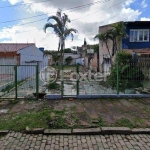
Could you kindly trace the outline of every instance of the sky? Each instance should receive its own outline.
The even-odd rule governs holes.
[[[43,47],[47,50],[57,50],[58,44],[58,37],[54,34],[53,30],[49,28],[46,33],[43,30],[44,25],[47,23],[47,19],[49,16],[56,15],[57,10],[61,8],[62,12],[67,14],[71,21],[68,25],[68,27],[77,29],[79,31],[74,36],[73,42],[70,37],[66,41],[66,48],[71,48],[74,46],[79,46],[83,45],[84,39],[85,37],[88,44],[96,44],[99,42],[94,40],[94,35],[98,34],[98,30],[99,26],[100,26],[120,21],[150,21],[150,15],[149,11],[150,5],[150,0],[0,0],[0,43],[35,43],[37,47]],[[53,21],[50,23],[54,23]]]

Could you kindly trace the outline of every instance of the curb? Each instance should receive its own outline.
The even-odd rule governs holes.
[[[126,135],[131,134],[132,130],[130,128],[126,127],[102,127],[102,134],[125,134]]]
[[[133,129],[132,130],[132,134],[150,134],[150,128],[135,128]]]
[[[101,134],[101,129],[99,128],[90,128],[88,129],[73,129],[72,134],[81,134],[79,135],[83,134],[81,135],[90,134]]]
[[[44,132],[44,134],[48,135],[55,134],[66,134],[64,135],[72,134],[72,133],[71,129],[45,129]]]
[[[9,130],[0,130],[0,135],[5,135],[9,133]]]
[[[135,128],[131,129],[127,127],[103,127],[99,128],[95,128],[81,129],[48,129],[38,128],[31,130],[26,129],[24,133],[29,134],[36,134],[53,135],[105,135],[122,134],[126,135],[133,134],[150,134],[150,128]],[[6,130],[0,130],[0,135],[5,135],[11,132],[12,131]]]

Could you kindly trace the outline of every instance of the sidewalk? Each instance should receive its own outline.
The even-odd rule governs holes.
[[[150,128],[150,99],[112,99],[82,100],[78,100],[74,99],[73,101],[66,100],[62,100],[36,101],[18,101],[20,102],[4,101],[0,102],[0,119],[1,121],[0,126],[0,130],[2,130],[1,123],[7,119],[11,120],[15,117],[19,123],[22,124],[21,120],[24,120],[29,123],[28,126],[32,123],[33,128],[41,128],[39,127],[46,128],[85,128],[98,127],[107,126],[118,127],[141,128]],[[35,126],[33,125],[35,120],[36,122]],[[25,124],[22,129],[26,128]],[[32,119],[32,122],[28,119],[28,118]],[[18,126],[14,125],[14,129]],[[6,131],[10,129],[5,128]],[[42,125],[40,120],[42,120]],[[19,117],[21,115],[21,119]],[[14,124],[15,122],[11,123]]]
[[[0,138],[0,149],[3,150],[149,150],[150,148],[150,135],[145,135],[141,134],[135,135],[137,134],[131,135],[104,135],[106,136],[100,135],[72,135],[48,135],[50,136],[42,135],[30,135],[24,134],[17,132],[12,132],[14,133],[10,133],[5,136]]]

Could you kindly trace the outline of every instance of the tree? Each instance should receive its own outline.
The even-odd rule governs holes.
[[[72,53],[72,50],[69,48],[65,49],[64,48],[64,53]]]
[[[108,76],[107,81],[111,86],[113,88],[117,89],[117,80],[119,83],[119,87],[120,91],[123,91],[128,88],[135,88],[142,87],[142,82],[144,79],[144,75],[140,67],[134,63],[132,59],[132,55],[124,52],[118,52],[116,56],[115,62],[111,70],[111,74]],[[117,77],[117,71],[118,73],[118,80]]]
[[[99,52],[99,44],[94,44],[96,45],[93,45],[94,52],[97,53]]]
[[[55,62],[55,67],[58,62],[59,58],[59,56],[55,54],[54,54],[52,54],[53,61]]]
[[[112,56],[114,56],[114,54],[118,52],[118,51],[122,49],[120,44],[122,39],[123,38],[127,37],[127,35],[125,31],[125,27],[122,22],[119,22],[119,23],[112,25],[112,29],[108,30],[109,34],[109,37],[113,44],[112,49]]]
[[[110,57],[111,59],[111,56],[110,49],[108,45],[108,41],[110,38],[110,33],[108,32],[104,33],[97,34],[94,38],[95,39],[99,39],[99,42],[100,40],[102,47],[103,45],[104,43],[106,47]]]
[[[72,34],[77,32],[77,30],[73,28],[68,28],[67,24],[70,23],[70,19],[68,17],[65,13],[62,15],[60,9],[58,12],[57,10],[56,16],[52,16],[48,17],[48,21],[47,19],[48,23],[45,24],[44,28],[44,32],[46,32],[46,29],[50,27],[51,28],[53,29],[55,34],[58,36],[59,40],[58,47],[58,51],[60,54],[60,63],[63,64],[64,53],[65,43],[65,39],[66,41],[67,37],[71,36],[72,37],[72,41],[74,36],[74,35]],[[50,20],[54,20],[54,24],[53,24],[49,22]]]
[[[96,44],[92,47],[94,48],[94,52],[97,53],[97,72],[99,72],[99,44]]]
[[[127,36],[125,32],[125,27],[122,22],[120,22],[111,26],[112,28],[108,30],[106,31],[108,32],[98,34],[93,38],[95,39],[99,39],[100,43],[101,41],[102,47],[104,43],[108,51],[109,57],[110,55],[110,61],[111,59],[114,55],[114,54],[118,52],[120,49],[121,51],[121,46],[117,44],[120,44],[122,39],[123,38]],[[108,41],[109,43],[111,39],[112,43],[112,50],[108,45]],[[119,50],[118,49],[119,47]]]
[[[72,62],[73,58],[70,56],[65,59],[65,60],[68,66],[71,62]]]

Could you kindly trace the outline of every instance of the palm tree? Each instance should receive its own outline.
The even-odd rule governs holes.
[[[105,44],[110,57],[111,59],[111,55],[110,50],[108,45],[108,41],[110,38],[109,32],[105,32],[107,33],[102,33],[98,34],[93,38],[95,39],[99,39],[100,43],[101,41],[102,47],[104,43]]]
[[[112,55],[113,57],[115,53],[118,52],[118,47],[120,51],[121,49],[121,45],[120,47],[121,39],[127,36],[125,32],[125,27],[122,22],[120,22],[111,26],[112,28],[108,30],[106,31],[108,32],[98,34],[93,38],[95,39],[99,39],[101,42],[103,46],[103,43],[105,43],[107,49],[111,59]],[[112,49],[110,53],[110,47],[108,45],[108,41],[111,40],[112,42]],[[118,42],[119,44],[119,45],[117,44]]]
[[[125,32],[125,25],[124,27],[123,22],[119,22],[119,23],[112,25],[112,29],[110,29],[110,32],[109,30],[111,37],[110,35],[110,39],[111,39],[113,43],[112,55],[113,57],[115,53],[118,52],[118,49],[121,50],[121,44],[120,46],[122,38],[128,37],[127,36],[127,34]],[[117,44],[118,42],[118,46]]]
[[[62,15],[60,10],[58,10],[56,14],[56,16],[52,16],[48,17],[48,21],[47,19],[48,23],[45,24],[43,30],[44,28],[44,32],[46,32],[46,29],[50,27],[51,28],[53,28],[54,32],[58,37],[59,38],[58,51],[60,54],[60,63],[63,64],[64,56],[65,40],[68,39],[66,38],[70,36],[72,37],[72,41],[74,36],[73,33],[73,32],[76,33],[77,31],[76,29],[72,28],[68,28],[67,23],[70,23],[71,22],[67,15],[65,13]],[[53,24],[49,22],[50,20],[54,20],[56,22]]]

